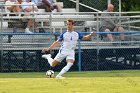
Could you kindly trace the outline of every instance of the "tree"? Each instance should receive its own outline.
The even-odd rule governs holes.
[[[126,0],[122,0],[122,11],[140,11],[140,0],[128,0],[130,1]]]
[[[122,11],[125,11],[123,12],[128,11],[126,12],[131,11],[140,11],[140,0],[121,0],[122,4]],[[92,7],[101,11],[105,10],[107,5],[107,0],[79,0],[79,2],[88,6]],[[67,8],[76,8],[76,4],[68,0],[56,0],[64,3],[64,7]],[[115,7],[115,11],[118,11],[119,7],[119,0],[111,0],[112,3]],[[95,12],[93,10],[86,8],[82,6],[81,5],[79,10],[82,12]]]

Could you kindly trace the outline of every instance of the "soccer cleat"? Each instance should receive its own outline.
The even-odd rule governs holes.
[[[65,77],[60,76],[56,76],[56,79],[65,79]]]
[[[47,57],[51,57],[51,54],[46,54],[42,55],[42,58],[47,59],[49,58]]]

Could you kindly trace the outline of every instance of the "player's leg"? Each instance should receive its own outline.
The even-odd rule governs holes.
[[[66,56],[67,55],[64,55],[59,52],[54,59],[52,57],[51,59],[51,54],[48,54],[42,55],[42,59],[43,58],[47,59],[49,64],[50,64],[50,66],[54,67],[62,61]]]
[[[52,67],[54,67],[60,63],[61,62],[59,62],[55,60],[52,62]]]
[[[70,69],[74,62],[75,58],[74,56],[75,56],[74,52],[72,53],[69,55],[68,55],[66,59],[67,63],[67,64],[60,72],[56,77],[57,78],[62,78],[62,75],[68,71]]]
[[[51,54],[45,54],[47,55],[42,55],[42,59],[43,58],[47,59],[49,64],[50,64],[51,67],[55,67],[59,62],[55,60],[52,58],[51,59]]]
[[[62,78],[62,75],[68,71],[70,69],[74,62],[74,60],[70,59],[68,61],[67,59],[67,64],[60,72],[56,77],[57,78]]]

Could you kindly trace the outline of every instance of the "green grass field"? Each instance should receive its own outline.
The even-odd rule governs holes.
[[[124,70],[120,71],[99,71],[81,72],[69,72],[64,75],[67,78],[65,79],[60,79],[50,78],[46,78],[45,73],[40,72],[36,73],[37,72],[31,73],[32,72],[26,73],[0,73],[0,93],[140,93],[140,71],[138,70]]]

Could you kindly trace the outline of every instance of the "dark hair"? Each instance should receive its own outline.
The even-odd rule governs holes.
[[[71,22],[73,26],[74,22],[72,19],[68,19],[67,22]]]

